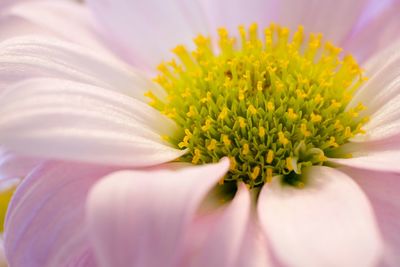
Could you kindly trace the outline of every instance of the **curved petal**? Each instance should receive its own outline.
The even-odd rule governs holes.
[[[122,55],[136,65],[152,70],[162,61],[169,58],[171,49],[180,44],[191,44],[194,37],[198,34],[206,32],[206,24],[203,19],[201,11],[196,1],[184,0],[151,0],[145,1],[111,0],[89,0],[87,3],[107,32],[108,37],[118,40],[121,48]]]
[[[375,151],[367,152],[358,156],[355,155],[351,158],[347,158],[343,159],[339,158],[332,158],[328,159],[329,161],[339,165],[351,167],[359,169],[369,170],[374,171],[388,172],[392,172],[400,174],[400,166],[399,164],[400,150],[394,151]]]
[[[324,167],[311,167],[305,174],[308,182],[303,189],[282,185],[278,179],[264,186],[259,197],[258,212],[261,223],[274,251],[281,261],[290,266],[335,266],[339,267],[346,266],[375,266],[379,261],[382,254],[382,242],[370,204],[365,196],[356,184],[345,174],[332,168]]]
[[[342,0],[327,0],[323,1],[313,0],[299,0],[295,1],[291,0],[272,0],[268,1],[268,10],[274,10],[271,20],[293,29],[297,29],[298,25],[303,25],[305,30],[308,32],[319,32],[323,34],[325,39],[332,41],[336,44],[340,44],[347,39],[346,38],[355,26],[358,19],[362,13],[368,2],[368,0],[356,0],[352,1]]]
[[[343,47],[355,54],[356,57],[362,61],[364,61],[374,54],[393,44],[394,39],[399,38],[400,34],[400,15],[399,17],[400,9],[400,2],[396,0],[392,1],[376,1],[371,3],[376,4],[371,6],[370,9],[377,9],[376,5],[382,5],[386,2],[389,4],[384,5],[378,14],[375,14],[362,25],[361,29],[351,36]]]
[[[0,267],[7,267],[8,265],[7,260],[4,253],[4,246],[2,237],[0,235]]]
[[[42,160],[29,157],[26,157],[7,152],[3,153],[0,152],[0,180],[4,179],[23,178],[31,172],[35,167],[39,165],[43,162]]]
[[[147,166],[167,162],[180,156],[185,152],[173,148],[162,139],[164,135],[172,136],[177,129],[174,123],[146,104],[121,94],[97,87],[85,84],[54,79],[35,79],[18,84],[6,92],[0,100],[0,143],[11,150],[32,156],[98,163],[137,166]]]
[[[5,248],[7,257],[11,266],[49,267],[54,266],[84,266],[75,264],[78,259],[84,258],[88,251],[88,243],[84,225],[84,207],[88,191],[99,178],[113,171],[111,168],[78,164],[56,163],[47,163],[24,180],[17,190],[11,202],[5,225]]]
[[[239,0],[221,0],[217,1],[211,0],[198,0],[202,7],[207,18],[210,29],[213,34],[220,27],[226,27],[231,33],[236,34],[239,25],[249,25],[255,22],[261,27],[264,27],[271,22],[271,16],[274,10],[268,8],[268,1],[262,0],[245,1]]]
[[[400,222],[398,219],[400,216],[400,197],[399,193],[400,189],[400,174],[395,174],[385,173],[361,170],[357,170],[352,168],[345,168],[340,170],[342,170],[354,179],[367,195],[372,205],[382,234],[385,242],[385,258],[386,266],[394,267],[399,265],[400,261],[400,236],[399,230],[400,228]]]
[[[241,183],[234,198],[230,204],[219,212],[222,213],[216,221],[214,221],[207,233],[207,237],[198,252],[190,259],[192,267],[213,266],[237,266],[237,263],[241,257],[241,250],[243,242],[246,236],[246,232],[250,213],[251,201],[249,191],[245,185]],[[194,229],[193,231],[199,230]]]
[[[360,115],[372,115],[392,99],[396,96],[400,94],[400,42],[388,48],[367,61],[364,67],[366,71],[366,74],[369,79],[363,87],[358,90],[349,104],[349,108],[356,106],[360,103],[363,103],[368,108]]]
[[[157,94],[162,94],[163,91],[156,85],[140,74],[114,58],[102,53],[95,51],[70,43],[54,39],[39,37],[28,36],[15,38],[0,43],[0,84],[3,88],[8,84],[14,83],[29,78],[48,77],[66,79],[82,82],[113,90],[144,101],[146,100],[144,93],[151,89]]]
[[[223,159],[217,164],[198,166],[171,164],[148,170],[119,172],[102,179],[92,190],[89,197],[87,209],[88,213],[88,225],[91,237],[100,266],[105,267],[146,266],[175,266],[181,255],[183,237],[190,222],[201,201],[207,193],[229,169],[229,159]]]
[[[20,3],[16,3],[7,9],[3,10],[0,16],[0,41],[13,37],[24,35],[38,34],[48,36],[59,37],[63,39],[105,52],[107,51],[100,39],[92,22],[92,18],[90,13],[85,6],[74,1],[59,1],[45,0],[43,1],[27,1]]]

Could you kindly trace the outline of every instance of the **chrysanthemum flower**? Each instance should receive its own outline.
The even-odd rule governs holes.
[[[394,42],[399,33],[399,2],[380,6],[377,12],[369,1],[238,1],[192,1],[174,0],[123,1],[89,0],[86,7],[68,2],[40,1],[12,6],[2,13],[0,53],[0,142],[9,155],[2,166],[8,166],[8,176],[26,176],[11,201],[5,224],[5,251],[11,266],[298,266],[398,266],[400,262],[399,201],[400,180],[399,155],[400,54]],[[97,20],[93,20],[88,10],[92,10]]]

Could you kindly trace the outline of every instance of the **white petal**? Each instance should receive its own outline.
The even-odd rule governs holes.
[[[358,90],[349,104],[349,108],[356,106],[360,103],[362,103],[368,108],[360,115],[372,115],[392,99],[400,94],[400,42],[388,48],[365,63],[366,74],[369,79],[363,87]]]
[[[202,11],[196,1],[184,0],[155,0],[139,1],[135,0],[131,1],[125,0],[88,0],[88,5],[93,11],[99,21],[104,27],[108,36],[117,40],[121,47],[122,55],[133,63],[151,70],[155,70],[155,66],[163,60],[170,58],[170,50],[179,44],[191,44],[194,37],[201,32],[205,32],[206,23],[203,20]]]
[[[299,0],[295,1],[291,0],[270,0],[269,3],[268,9],[274,10],[272,18],[273,21],[279,23],[283,26],[287,26],[293,29],[296,29],[298,25],[303,25],[307,32],[318,32],[323,33],[325,39],[332,41],[336,44],[342,43],[353,28],[355,27],[357,20],[368,2],[367,0],[355,0],[351,1],[345,0],[327,0],[323,1],[315,0]]]
[[[126,171],[113,174],[101,180],[92,190],[89,196],[87,209],[88,213],[88,226],[99,264],[103,267],[148,266],[163,266],[168,267],[175,266],[181,255],[183,248],[183,238],[194,215],[200,203],[207,193],[229,169],[229,160],[223,159],[220,163],[200,166],[194,166],[187,164],[169,164],[156,168],[139,171]]]
[[[360,155],[355,154],[350,158],[333,158],[327,159],[331,162],[341,165],[361,169],[378,171],[387,172],[391,172],[400,173],[400,163],[399,165],[400,150],[392,150],[376,151],[370,150],[372,151],[360,153]]]
[[[30,37],[14,38],[0,43],[0,86],[0,92],[5,85],[14,83],[29,78],[46,77],[50,77],[74,80],[106,88],[146,101],[145,92],[149,90],[154,90],[156,94],[162,94],[162,90],[143,76],[132,69],[128,66],[114,58],[106,54],[91,50],[71,43],[43,37]]]
[[[249,191],[245,185],[241,184],[238,189],[238,191],[229,206],[221,211],[221,216],[214,223],[211,228],[207,233],[208,236],[202,247],[194,257],[190,265],[194,267],[210,266],[236,266],[241,256],[242,250],[241,250],[243,242],[246,236],[247,227],[249,220],[251,201]]]
[[[258,211],[261,223],[273,249],[280,260],[288,266],[311,267],[325,266],[329,267],[360,266],[375,266],[382,255],[382,241],[380,237],[370,203],[356,184],[344,173],[328,167],[312,167],[304,174],[309,179],[304,189],[299,189],[289,186],[282,185],[280,180],[276,179],[271,183],[264,186],[259,197]]]
[[[27,155],[97,163],[139,166],[147,166],[173,160],[185,152],[174,149],[161,138],[165,135],[173,136],[177,129],[175,124],[145,103],[112,91],[85,84],[54,79],[35,79],[21,83],[10,89],[0,98],[0,143],[10,149]]]
[[[90,12],[85,7],[85,6],[74,1],[63,1],[45,0],[43,1],[26,1],[19,3],[14,3],[14,5],[3,11],[0,17],[0,41],[4,40],[8,38],[25,35],[37,34],[62,38],[69,41],[84,45],[92,49],[96,49],[107,52],[99,37],[94,26]]]

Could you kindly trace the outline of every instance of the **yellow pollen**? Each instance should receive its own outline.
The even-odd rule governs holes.
[[[177,160],[201,164],[217,162],[224,157],[230,158],[230,170],[219,183],[223,186],[242,181],[250,188],[259,187],[272,180],[273,176],[282,178],[284,182],[299,187],[305,186],[306,182],[299,178],[303,168],[315,165],[324,165],[328,157],[344,156],[344,152],[337,148],[348,142],[350,138],[364,133],[363,126],[369,118],[363,116],[365,107],[361,104],[351,108],[347,107],[354,94],[366,79],[362,74],[362,70],[351,55],[342,56],[342,50],[331,43],[324,41],[322,35],[317,33],[308,35],[301,25],[293,34],[285,27],[275,24],[260,30],[255,23],[249,27],[239,26],[238,35],[231,35],[225,27],[218,30],[218,38],[214,40],[207,36],[200,35],[193,40],[196,48],[192,51],[181,44],[172,50],[175,58],[158,66],[158,75],[153,79],[166,91],[166,97],[161,98],[154,92],[149,91],[145,94],[150,105],[173,120],[177,126],[177,132],[163,139],[180,149],[188,152]]]
[[[269,150],[267,156],[266,162],[269,164],[272,163],[274,157],[274,153],[273,150]]]

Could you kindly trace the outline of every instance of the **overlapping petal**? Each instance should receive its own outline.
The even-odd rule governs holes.
[[[84,223],[84,208],[87,194],[92,185],[101,177],[111,172],[113,169],[106,167],[77,164],[57,163],[48,163],[43,165],[23,181],[17,190],[9,208],[5,226],[5,241],[6,253],[10,266],[28,266],[33,267],[60,266],[93,266],[82,264],[90,261],[90,248],[87,242],[86,229]]]
[[[98,51],[94,51],[72,43],[55,39],[32,36],[9,39],[9,40],[0,43],[0,86],[0,90],[4,89],[7,85],[29,78],[48,77],[73,80],[90,84],[113,90],[136,98],[145,101],[144,93],[150,90],[161,96],[163,91],[157,86],[139,73],[115,58]]]
[[[42,160],[29,157],[20,156],[13,153],[7,152],[0,153],[0,180],[7,179],[19,178],[23,178],[31,172],[34,168],[42,163]]]
[[[149,70],[154,71],[156,66],[163,60],[169,59],[170,55],[170,50],[179,44],[191,44],[193,39],[197,34],[207,32],[205,22],[202,11],[196,1],[184,0],[155,0],[141,1],[119,0],[91,0],[86,1],[98,20],[103,26],[109,38],[116,38],[115,45],[119,44],[121,55],[135,65]]]
[[[324,167],[311,167],[305,174],[308,180],[306,186],[301,189],[283,185],[276,179],[270,184],[265,185],[260,194],[258,205],[258,212],[262,226],[275,253],[282,262],[289,266],[335,266],[339,267],[346,266],[374,266],[378,263],[383,252],[383,245],[370,204],[358,186],[345,174],[332,168]]]
[[[79,44],[84,45],[92,49],[102,51],[102,53],[110,53],[100,39],[95,28],[94,21],[90,13],[85,6],[74,1],[63,1],[41,0],[39,1],[17,1],[13,1],[13,5],[3,10],[0,14],[0,40],[4,40],[8,38],[25,35],[30,35],[34,34],[47,36],[58,37]]]
[[[190,261],[191,261],[190,266],[195,267],[210,266],[236,266],[242,254],[242,244],[247,234],[246,232],[249,221],[251,204],[251,200],[249,191],[245,185],[241,183],[233,200],[229,203],[228,207],[220,210],[221,214],[206,233],[207,237],[199,250]],[[192,231],[197,231],[194,228]],[[201,231],[203,229],[196,229]]]
[[[363,63],[375,54],[380,52],[395,42],[400,36],[400,15],[399,17],[400,9],[400,1],[396,0],[391,1],[371,1],[371,5],[367,14],[369,16],[365,20],[360,29],[350,36],[345,44],[345,48],[350,51]],[[379,6],[383,5],[383,7]]]
[[[207,193],[229,169],[229,160],[223,159],[220,163],[200,166],[195,166],[176,164],[167,165],[141,171],[127,171],[115,173],[103,179],[95,185],[90,194],[87,207],[88,215],[88,224],[91,237],[99,264],[103,267],[146,266],[175,266],[183,252],[183,237],[200,203]]]
[[[2,97],[0,103],[2,107],[0,115],[0,143],[12,150],[28,155],[46,158],[55,158],[69,160],[110,164],[138,166],[147,166],[161,163],[175,159],[185,152],[171,148],[163,139],[164,135],[172,136],[176,130],[175,124],[145,103],[112,91],[98,87],[76,82],[54,79],[36,79],[20,83],[8,90]]]
[[[384,266],[396,267],[400,261],[400,256],[398,252],[400,248],[400,234],[398,230],[400,227],[400,222],[398,219],[400,215],[400,197],[398,193],[400,189],[400,174],[394,174],[361,170],[357,170],[352,168],[343,168],[342,170],[354,179],[369,199],[374,210],[379,227],[385,242]]]

